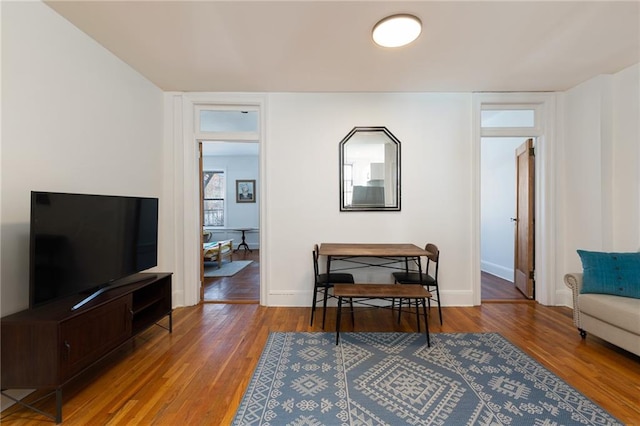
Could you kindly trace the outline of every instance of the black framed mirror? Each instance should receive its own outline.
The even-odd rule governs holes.
[[[343,139],[339,144],[340,186],[340,211],[400,211],[401,207],[400,162],[400,141],[385,127],[354,127]]]

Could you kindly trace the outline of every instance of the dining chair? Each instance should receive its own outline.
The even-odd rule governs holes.
[[[438,305],[438,310],[441,326],[443,322],[439,291],[438,271],[439,267],[439,258],[440,252],[438,248],[435,244],[427,243],[424,249],[430,253],[427,257],[425,270],[422,274],[422,279],[421,281],[419,271],[409,271],[408,266],[408,261],[404,272],[394,272],[392,275],[396,284],[404,284],[423,285],[432,294],[432,298],[428,299],[428,306],[430,311],[431,303],[435,291],[435,300]],[[400,320],[402,309],[402,298],[399,304],[398,320]]]
[[[319,249],[316,243],[313,250],[314,280],[314,287],[313,300],[311,310],[311,316],[310,325],[313,326],[314,315],[318,301],[317,298],[319,292],[323,294],[323,316],[322,327],[324,330],[327,304],[328,297],[335,298],[329,291],[336,284],[354,284],[354,278],[352,274],[348,273],[320,273],[319,260]],[[353,302],[350,298],[352,322],[354,322]]]

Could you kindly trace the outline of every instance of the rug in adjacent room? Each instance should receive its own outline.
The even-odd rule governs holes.
[[[253,262],[250,260],[235,260],[237,261],[223,262],[219,269],[216,262],[205,262],[205,266],[204,277],[226,277],[233,276]]]
[[[621,425],[616,419],[497,333],[432,333],[431,348],[427,347],[424,333],[340,333],[340,345],[335,345],[335,333],[293,333],[275,332],[270,335],[255,371],[234,419],[234,425],[477,425]]]

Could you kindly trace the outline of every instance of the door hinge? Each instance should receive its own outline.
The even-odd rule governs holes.
[[[535,280],[535,270],[533,270],[529,272],[529,278],[533,280]]]
[[[529,156],[535,156],[535,147],[531,147],[530,149],[529,147]]]

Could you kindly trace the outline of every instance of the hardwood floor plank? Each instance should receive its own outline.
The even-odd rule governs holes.
[[[250,260],[253,262],[232,277],[205,277],[204,282],[204,301],[216,303],[259,303],[260,295],[260,261],[259,250],[255,249],[250,252],[242,250],[233,255],[233,261],[242,260]]]
[[[310,308],[265,307],[245,304],[203,304],[198,306],[176,309],[174,313],[174,332],[170,334],[160,327],[150,328],[133,341],[64,388],[64,425],[116,425],[133,424],[166,425],[225,425],[231,423],[271,331],[321,331],[321,315],[311,328],[309,324]],[[431,333],[450,332],[498,332],[572,386],[626,424],[640,424],[640,358],[590,335],[583,341],[572,324],[571,311],[567,308],[515,303],[511,304],[487,304],[477,307],[459,308],[443,307],[444,324],[440,327],[436,308],[431,309],[430,328]],[[396,323],[396,313],[376,308],[356,308],[355,331],[415,331],[416,323],[414,315],[403,314],[401,324]],[[34,425],[53,424],[49,419],[15,405],[2,413],[2,425]],[[336,308],[328,308],[325,330],[334,331]],[[39,408],[51,412],[54,408],[53,397],[38,403]],[[351,331],[355,328],[345,319],[342,331]]]
[[[494,302],[497,301],[507,301],[511,302],[516,301],[529,301],[516,287],[513,282],[508,281],[496,276],[483,271],[481,273],[481,297],[483,302],[490,301]]]

